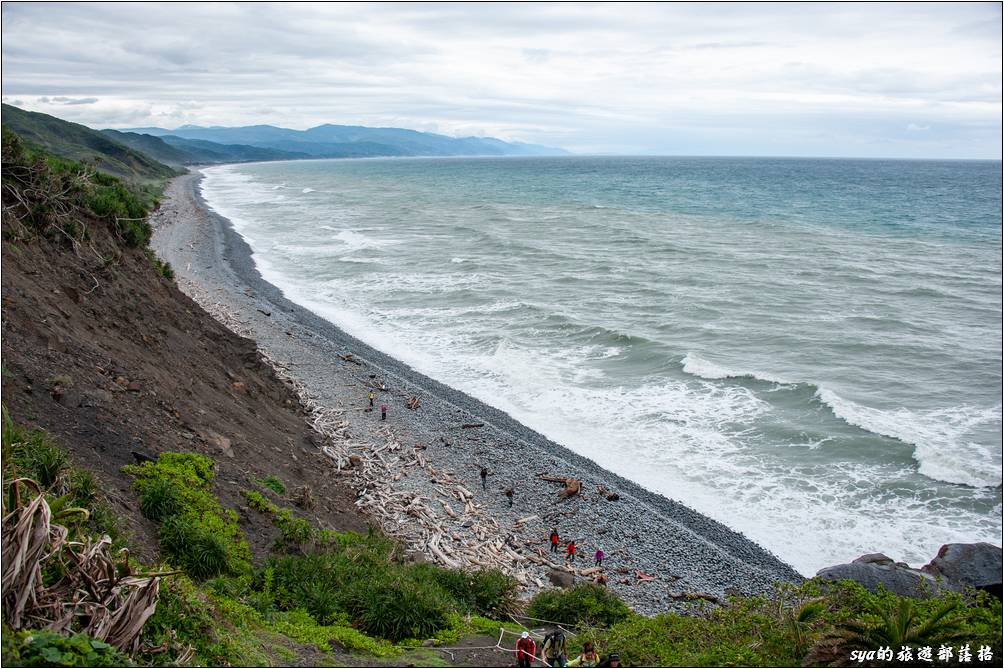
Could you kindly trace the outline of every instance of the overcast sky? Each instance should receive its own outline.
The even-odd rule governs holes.
[[[325,123],[404,127],[460,136],[483,135],[559,146],[581,153],[1001,158],[1002,13],[1000,3],[756,4],[193,4],[3,3],[3,102],[96,127],[269,124],[301,129]]]

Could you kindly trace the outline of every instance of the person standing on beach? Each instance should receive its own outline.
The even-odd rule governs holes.
[[[605,554],[602,549],[597,549],[595,553],[595,566],[600,567],[602,566],[602,562]]]
[[[550,545],[552,553],[558,553],[559,536],[556,528],[552,530],[550,536]]]
[[[374,403],[375,395],[373,391],[371,391],[373,390],[369,391],[368,396],[369,405],[371,408],[374,407]]]
[[[488,471],[486,467],[482,466],[480,470],[480,476],[482,484],[483,490],[486,491],[486,480],[488,475]]]
[[[513,503],[514,489],[510,486],[505,490],[505,494],[508,499],[508,504],[511,509],[513,507]]]
[[[386,420],[388,407],[386,404],[382,404],[380,408],[381,410],[381,420]]]
[[[566,557],[569,562],[574,562],[576,551],[576,546],[574,540],[572,540],[567,543],[566,550]]]

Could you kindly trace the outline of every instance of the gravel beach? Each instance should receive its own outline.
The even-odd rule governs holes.
[[[603,567],[610,587],[638,612],[648,615],[685,605],[686,595],[700,594],[722,599],[727,593],[757,594],[769,591],[775,582],[802,580],[797,572],[754,542],[676,501],[651,493],[536,433],[495,408],[414,371],[410,367],[348,335],[329,322],[284,298],[281,292],[259,276],[247,245],[226,220],[210,211],[199,194],[199,172],[172,180],[161,207],[151,219],[155,231],[152,244],[159,256],[173,265],[179,287],[213,314],[238,333],[256,340],[258,347],[298,382],[316,403],[337,412],[353,442],[378,448],[389,441],[420,453],[426,467],[400,470],[396,479],[388,470],[385,494],[415,495],[425,501],[422,514],[434,512],[445,529],[443,548],[448,555],[450,542],[466,542],[471,520],[447,508],[458,500],[444,498],[444,481],[455,481],[474,494],[469,507],[498,527],[512,564],[535,575],[526,585],[527,596],[547,582],[551,561],[559,571],[585,579],[546,550],[551,527],[578,543],[577,569],[592,567],[596,548],[606,552]],[[359,504],[387,531],[406,540],[410,535],[385,517],[361,493]],[[541,474],[582,480],[582,493],[560,500],[561,484],[539,479]],[[367,394],[374,386],[387,388],[376,392],[376,406],[389,405],[387,420],[382,422],[379,411],[367,412]],[[353,476],[338,469],[318,448],[316,466],[331,469],[331,476]],[[410,547],[430,560],[443,562],[442,556],[420,541]],[[619,496],[612,502],[598,492],[598,485]],[[490,471],[484,490],[479,474],[482,465]],[[421,399],[416,411],[405,406],[412,396]],[[513,488],[512,508],[503,491]],[[480,550],[493,550],[486,539]]]

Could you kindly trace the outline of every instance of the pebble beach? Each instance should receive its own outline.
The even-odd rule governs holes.
[[[503,412],[413,370],[409,366],[347,334],[329,322],[285,298],[279,290],[260,277],[248,246],[226,219],[215,214],[200,197],[198,172],[172,180],[160,208],[151,219],[155,232],[151,243],[160,257],[173,265],[179,287],[236,333],[250,338],[309,403],[312,419],[327,432],[317,443],[316,466],[351,482],[358,492],[357,503],[384,532],[398,538],[416,557],[450,566],[494,566],[519,576],[525,597],[550,584],[555,571],[579,581],[596,578],[592,557],[597,548],[605,552],[602,571],[610,588],[639,613],[650,614],[687,606],[694,598],[720,600],[732,593],[751,595],[770,592],[777,582],[802,580],[794,569],[746,537],[672,499],[654,493],[608,471],[522,425]],[[548,552],[548,536],[552,528],[579,547],[575,565]],[[562,485],[540,477],[576,478],[582,485],[580,493],[561,499]],[[375,392],[376,411],[367,411],[370,391]],[[483,487],[479,473],[483,466],[490,472]],[[387,420],[381,420],[379,407],[387,404]],[[504,492],[512,488],[512,506]]]

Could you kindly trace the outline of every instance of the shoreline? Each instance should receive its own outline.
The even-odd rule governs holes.
[[[216,317],[229,313],[231,329],[254,340],[319,405],[337,414],[341,431],[354,447],[377,449],[381,443],[403,446],[400,458],[410,469],[388,470],[384,494],[412,495],[422,514],[444,528],[443,536],[402,536],[411,549],[441,563],[471,564],[464,556],[465,533],[490,537],[477,543],[484,556],[501,547],[493,566],[511,561],[513,570],[525,570],[527,594],[543,586],[550,569],[571,570],[546,554],[547,535],[551,527],[579,543],[579,566],[592,566],[592,553],[598,546],[607,554],[604,565],[609,587],[640,613],[654,613],[674,607],[686,593],[706,593],[721,599],[728,593],[758,594],[768,592],[776,581],[800,581],[803,577],[764,548],[722,524],[606,470],[514,420],[508,414],[426,376],[344,332],[321,317],[285,298],[280,290],[262,278],[253,261],[251,249],[228,221],[210,210],[198,190],[202,175],[197,172],[170,181],[162,207],[152,217],[154,250],[174,267],[179,287]],[[537,478],[539,473],[581,479],[583,493],[559,502],[557,485]],[[388,392],[379,393],[377,403],[391,405],[387,421],[364,411],[368,389],[385,382]],[[443,499],[444,483],[455,484],[472,495],[462,514],[450,513],[458,498]],[[381,501],[363,494],[357,504],[379,518]],[[382,525],[400,536],[403,523],[383,511]],[[620,497],[611,502],[596,492],[600,484]],[[483,464],[491,473],[484,491],[478,473]],[[406,409],[405,401],[414,396],[422,401],[417,411]],[[507,487],[515,489],[512,510],[502,491]],[[655,579],[637,579],[637,572]]]

